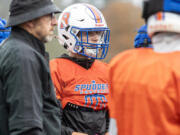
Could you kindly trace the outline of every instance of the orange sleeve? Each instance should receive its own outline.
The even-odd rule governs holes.
[[[55,59],[53,60],[51,60],[50,63],[50,67],[51,77],[55,88],[56,94],[56,98],[60,100],[62,99],[62,80],[61,75],[59,71],[60,66],[59,65],[57,60]]]
[[[180,118],[180,86],[179,79],[177,79],[178,89],[177,93],[178,97],[177,95],[178,103],[178,108],[177,106],[178,109],[178,113]]]
[[[112,94],[110,94],[111,92],[111,90],[108,96],[108,106],[110,117],[111,118],[115,118],[115,109],[113,101]]]
[[[112,83],[111,79],[112,75],[111,76],[112,73],[110,69],[110,65],[108,65],[108,77],[109,81],[108,79],[109,85],[109,90],[108,101],[108,105],[110,116],[110,118],[115,118],[115,109],[113,101],[113,86],[111,85]]]

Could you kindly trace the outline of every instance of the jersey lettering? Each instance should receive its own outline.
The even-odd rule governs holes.
[[[107,100],[105,96],[102,94],[105,94],[109,92],[108,85],[109,84],[98,84],[93,80],[91,84],[80,84],[76,85],[74,91],[81,93],[79,94],[84,94],[85,96],[85,105],[83,106],[88,106],[88,104],[90,108],[95,102],[96,106],[95,104],[95,110],[97,106],[100,106],[101,109],[102,107],[105,108],[106,106]]]

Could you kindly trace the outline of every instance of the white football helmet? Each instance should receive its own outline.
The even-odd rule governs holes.
[[[58,22],[58,35],[59,43],[64,46],[64,48],[71,52],[80,54],[84,56],[95,59],[101,59],[105,58],[108,51],[110,36],[110,31],[107,25],[103,15],[97,8],[89,4],[83,3],[78,3],[80,4],[75,4],[68,7],[63,11],[59,17]],[[89,37],[92,32],[100,33],[99,34],[98,42],[94,43],[95,42],[90,42]],[[86,40],[82,39],[84,34],[86,34]]]
[[[148,33],[151,38],[155,33],[160,32],[173,32],[180,33],[180,15],[178,14],[173,13],[169,12],[159,12],[155,14],[154,14],[148,18],[148,22],[147,20],[148,26]]]
[[[147,21],[148,27],[148,34],[151,38],[155,33],[164,32],[171,32],[180,33],[180,0],[144,0],[143,7],[143,18]]]

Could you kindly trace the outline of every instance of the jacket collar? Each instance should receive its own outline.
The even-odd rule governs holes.
[[[45,45],[39,40],[31,34],[29,33],[25,30],[17,26],[12,28],[11,36],[16,37],[16,38],[24,41],[25,43],[33,48],[45,57],[46,55],[45,49]]]
[[[81,58],[70,57],[69,55],[65,54],[62,55],[58,58],[64,58],[70,60],[79,65],[85,68],[86,69],[92,68],[91,67],[95,60],[93,59],[81,59],[83,58],[79,59]]]

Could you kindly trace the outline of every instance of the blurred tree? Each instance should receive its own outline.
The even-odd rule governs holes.
[[[8,15],[9,11],[8,13],[9,9],[9,5],[11,1],[12,0],[0,0],[0,17],[7,19],[8,17]]]
[[[103,13],[107,21],[109,27],[111,31],[111,42],[108,54],[105,60],[106,62],[110,61],[111,58],[120,52],[124,51],[125,50],[133,48],[134,36],[135,38],[137,28],[139,28],[144,22],[141,18],[141,9],[132,5],[133,4],[118,2],[113,2],[107,6],[103,11]]]
[[[72,4],[79,3],[88,3],[92,4],[101,9],[102,8],[104,8],[107,4],[107,3],[111,1],[109,0],[54,0],[57,5],[62,9],[63,9],[68,6]]]

